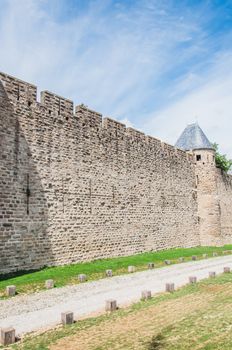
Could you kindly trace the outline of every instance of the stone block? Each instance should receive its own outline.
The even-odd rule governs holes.
[[[175,287],[174,283],[166,283],[166,292],[174,292],[175,291]]]
[[[219,256],[218,255],[218,253],[217,252],[213,252],[213,257]]]
[[[113,275],[113,273],[111,269],[109,269],[105,271],[107,277],[112,277]]]
[[[178,262],[184,262],[184,257],[180,257],[178,260],[180,261]]]
[[[12,285],[8,286],[6,288],[6,295],[10,297],[13,296],[15,296],[16,292],[16,286]]]
[[[192,255],[192,260],[195,261],[197,260],[197,256],[195,254],[193,257]]]
[[[108,300],[107,299],[105,306],[105,310],[107,311],[111,311],[109,312],[114,311],[117,309],[117,301],[112,299]]]
[[[152,262],[151,262],[149,263],[148,264],[148,269],[153,269],[155,266],[156,265]]]
[[[136,271],[136,267],[134,266],[128,266],[128,272],[130,273],[134,273]]]
[[[224,267],[224,273],[230,273],[231,271],[230,267]]]
[[[209,272],[209,277],[211,278],[215,278],[216,276],[216,272],[212,271]]]
[[[147,300],[151,298],[151,291],[145,290],[146,291],[142,291],[141,296],[141,300]]]
[[[166,260],[163,262],[167,265],[170,265],[171,263],[171,261],[170,260]]]
[[[15,343],[15,329],[11,327],[7,328],[5,328],[1,329],[1,343],[4,347],[5,346]]]
[[[191,284],[195,284],[197,281],[197,277],[195,276],[190,276],[189,279],[189,283]]]
[[[46,289],[50,289],[54,288],[54,280],[50,279],[48,280],[46,280],[45,283],[45,287]]]
[[[62,312],[61,315],[61,320],[63,325],[65,325],[72,324],[74,321],[74,316],[73,312],[69,311],[65,312]]]
[[[85,274],[79,274],[78,277],[79,282],[83,282],[87,281],[87,275]]]

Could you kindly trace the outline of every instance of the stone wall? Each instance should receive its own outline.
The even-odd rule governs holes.
[[[37,91],[35,86],[1,73],[0,78],[0,163],[0,250],[0,274],[17,270],[38,268],[45,265],[55,265],[115,256],[120,256],[173,247],[189,247],[199,245],[195,167],[192,156],[171,146],[109,118],[102,119],[102,115],[83,106],[76,107],[73,114],[73,102],[46,91],[41,93],[41,103],[36,100]]]
[[[217,176],[217,187],[219,202],[220,217],[220,221],[222,241],[223,244],[232,244],[232,175],[229,175],[224,173],[219,169],[217,169],[216,178]]]
[[[204,150],[195,150],[193,153],[193,157],[196,166],[195,170],[196,176],[198,211],[199,228],[200,242],[202,246],[219,246],[232,243],[232,176],[227,174],[216,168],[215,159],[215,152],[211,150],[202,149]]]
[[[218,246],[222,245],[221,233],[220,212],[220,208],[218,192],[217,185],[217,169],[215,165],[215,150],[209,150],[205,149],[199,150],[199,149],[193,152],[194,157],[196,166],[195,172],[196,174],[197,195],[198,207],[199,227],[200,241],[202,246],[209,246],[211,245]]]

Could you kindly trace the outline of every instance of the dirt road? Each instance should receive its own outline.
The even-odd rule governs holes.
[[[188,281],[188,276],[197,276],[198,280],[208,277],[210,271],[214,271],[222,274],[224,265],[232,268],[232,256],[224,256],[203,260],[177,264],[161,268],[125,275],[113,277],[91,282],[60,288],[56,288],[31,295],[19,295],[10,299],[0,301],[0,329],[11,326],[16,329],[16,334],[20,334],[43,329],[51,328],[60,323],[61,312],[68,311],[73,311],[76,319],[84,317],[96,312],[104,312],[105,302],[108,299],[116,299],[120,307],[139,300],[141,295],[141,290],[151,290],[153,294],[161,292],[165,290],[165,284],[169,282],[174,282],[176,287],[184,286]]]

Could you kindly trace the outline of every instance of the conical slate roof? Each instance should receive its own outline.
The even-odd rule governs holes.
[[[198,149],[213,149],[212,145],[202,130],[197,123],[195,123],[187,126],[177,141],[175,145],[178,148],[186,151]]]

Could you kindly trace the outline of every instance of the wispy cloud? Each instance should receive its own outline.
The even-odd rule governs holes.
[[[209,137],[211,142],[215,142],[219,143],[221,151],[227,154],[232,158],[231,130],[232,128],[232,111],[231,107],[232,95],[232,72],[230,68],[232,65],[232,53],[218,56],[218,60],[207,74],[198,77],[194,77],[193,81],[187,77],[177,83],[176,87],[176,91],[182,91],[184,85],[188,92],[169,105],[162,108],[146,116],[146,121],[142,128],[149,134],[156,135],[172,144],[174,144],[178,136],[187,124],[197,121],[201,126]],[[197,84],[194,83],[197,79]]]
[[[151,134],[173,143],[187,122],[191,122],[197,114],[199,122],[212,140],[219,142],[232,158],[232,150],[228,136],[231,125],[229,104],[232,78],[230,73],[231,31],[230,2],[226,1],[214,8],[213,2],[198,2],[163,0],[74,0],[1,0],[0,17],[0,69],[11,74],[38,85],[40,89],[48,89],[66,97],[73,99],[75,103],[84,103],[108,116],[122,120]]]

